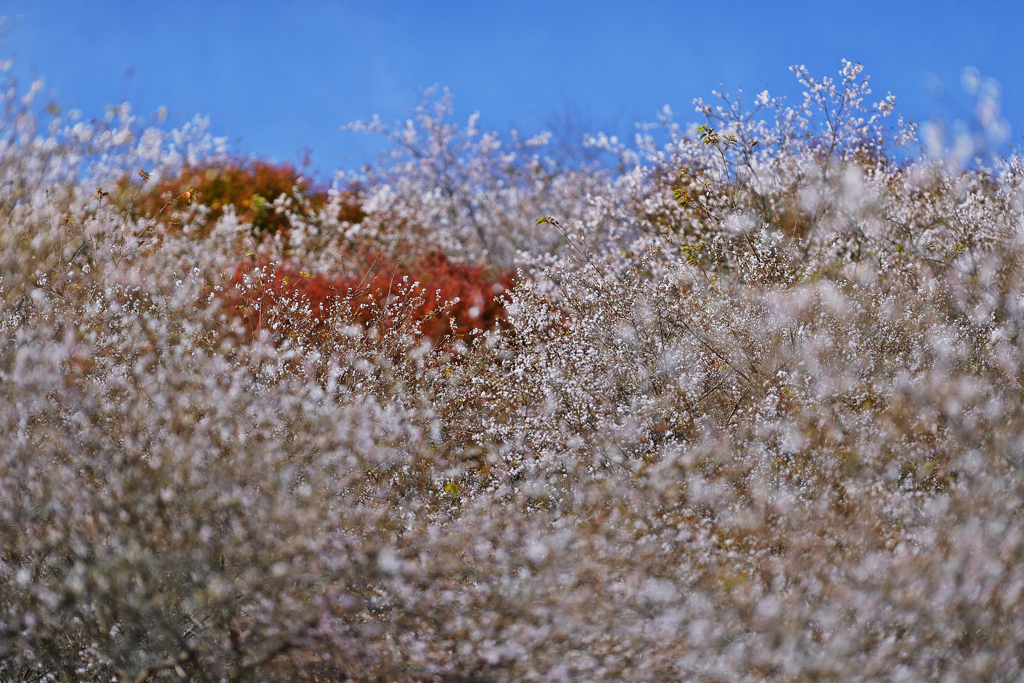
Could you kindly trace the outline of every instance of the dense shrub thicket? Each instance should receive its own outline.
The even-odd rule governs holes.
[[[0,131],[0,680],[728,681],[781,680],[1018,680],[1024,671],[1024,246],[1024,170],[1018,157],[960,166],[898,153],[916,140],[914,127],[888,123],[893,98],[872,104],[860,66],[844,62],[840,78],[817,80],[798,67],[806,99],[791,106],[762,92],[749,110],[730,98],[697,106],[703,126],[678,126],[667,111],[629,145],[602,135],[587,142],[616,156],[621,172],[594,164],[567,167],[544,157],[544,137],[512,141],[453,123],[446,93],[425,103],[408,125],[354,124],[391,137],[396,154],[353,185],[342,179],[323,192],[274,168],[232,162],[198,120],[177,131],[139,130],[126,107],[96,123],[38,117],[7,78]],[[261,168],[278,183],[271,198],[256,187]]]

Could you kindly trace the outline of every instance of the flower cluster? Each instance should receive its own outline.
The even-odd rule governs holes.
[[[321,190],[283,169],[232,161],[197,120],[181,131],[142,130],[126,107],[92,124],[34,111],[8,75],[0,88],[0,674],[4,680],[403,680],[1016,680],[1024,669],[1024,164],[1018,156],[966,166],[907,155],[916,130],[897,121],[891,95],[874,103],[860,66],[845,62],[836,81],[794,69],[807,94],[795,107],[762,92],[748,111],[737,97],[695,102],[700,125],[680,126],[667,109],[629,143],[598,135],[585,142],[617,161],[567,167],[543,156],[545,138],[509,141],[454,122],[447,93],[422,105],[406,125],[355,124],[396,142],[394,156],[363,177]]]

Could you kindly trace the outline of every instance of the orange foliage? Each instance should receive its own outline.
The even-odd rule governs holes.
[[[292,163],[275,164],[264,160],[235,158],[225,162],[214,162],[183,169],[177,177],[163,180],[136,200],[136,210],[139,214],[153,217],[163,221],[169,220],[175,211],[183,209],[189,203],[184,195],[192,188],[197,195],[192,199],[210,208],[207,225],[217,221],[228,205],[233,205],[241,222],[252,223],[254,231],[272,233],[289,228],[287,216],[275,212],[273,202],[283,193],[294,200],[292,210],[301,215],[314,212],[323,206],[329,197],[326,188],[314,185],[309,179],[302,177]],[[348,193],[339,219],[358,223],[365,216],[354,193]]]

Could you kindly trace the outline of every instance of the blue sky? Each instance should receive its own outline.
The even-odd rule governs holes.
[[[27,82],[34,76],[46,77],[45,92],[63,106],[80,109],[86,117],[101,117],[107,105],[127,100],[144,115],[165,106],[179,122],[195,112],[210,116],[215,134],[228,136],[241,150],[277,160],[297,160],[302,148],[312,148],[314,166],[324,173],[372,162],[382,148],[376,139],[340,129],[344,123],[378,114],[387,122],[404,118],[424,87],[437,84],[451,88],[460,120],[479,110],[482,125],[505,132],[511,125],[532,134],[568,111],[592,129],[628,134],[634,122],[653,120],[662,105],[671,104],[680,119],[695,120],[690,102],[719,88],[753,94],[764,89],[797,100],[800,91],[787,67],[802,62],[817,76],[836,74],[842,57],[864,63],[879,97],[889,90],[898,96],[898,110],[921,122],[937,116],[951,121],[961,115],[954,104],[939,102],[925,85],[929,77],[937,78],[964,108],[972,104],[959,82],[968,65],[1001,82],[1003,111],[1018,147],[1024,140],[1024,3],[1018,2],[821,2],[544,2],[308,2],[203,2],[0,0],[0,15],[21,16],[0,48],[0,56],[14,55],[16,73]]]

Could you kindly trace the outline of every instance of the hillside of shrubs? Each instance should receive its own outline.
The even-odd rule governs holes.
[[[1024,165],[1015,154],[958,160],[922,153],[916,127],[895,115],[895,98],[874,96],[860,65],[844,62],[837,77],[820,79],[795,66],[803,99],[713,97],[677,122],[668,108],[627,141],[599,134],[582,141],[594,154],[575,164],[548,155],[549,136],[498,135],[456,116],[448,92],[431,92],[405,123],[357,122],[349,128],[389,138],[393,152],[364,173],[317,183],[294,166],[233,155],[200,117],[174,130],[149,128],[124,105],[97,122],[43,108],[5,72],[0,87],[0,681],[600,681],[1023,680],[1024,665]]]

